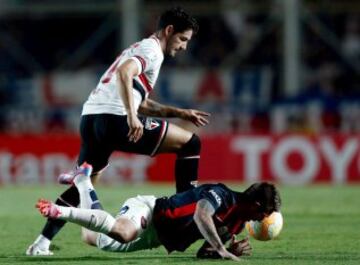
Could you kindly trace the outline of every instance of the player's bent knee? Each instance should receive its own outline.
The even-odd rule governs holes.
[[[132,241],[137,238],[137,233],[136,229],[134,225],[130,220],[124,218],[120,218],[118,219],[117,219],[115,224],[108,235],[121,243],[126,243]]]
[[[189,141],[182,146],[178,153],[177,153],[179,157],[182,157],[195,156],[199,155],[201,150],[201,141],[199,137],[195,134],[193,134]]]

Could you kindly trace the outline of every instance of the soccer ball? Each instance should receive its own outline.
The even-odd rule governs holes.
[[[259,221],[251,221],[247,222],[245,226],[248,233],[249,234],[254,238],[261,241],[267,241],[276,238],[280,233],[282,229],[283,223],[283,218],[281,213],[279,212],[273,212],[272,214],[264,218],[263,220]]]

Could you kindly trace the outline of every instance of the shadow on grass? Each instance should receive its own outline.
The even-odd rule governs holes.
[[[126,264],[135,264],[139,263],[142,264],[153,261],[160,261],[157,263],[163,263],[165,262],[169,264],[173,262],[189,263],[197,261],[209,262],[217,260],[200,260],[191,255],[171,255],[169,256],[160,254],[156,255],[123,256],[120,252],[119,256],[88,256],[56,257],[53,256],[45,257],[10,256],[0,256],[0,264],[7,263],[42,263],[52,263],[57,264],[64,263],[73,264],[71,263],[86,262],[100,264],[111,262],[126,262]],[[342,263],[345,261],[359,261],[360,265],[360,255],[353,253],[346,253],[330,255],[321,254],[317,254],[299,254],[293,255],[289,254],[270,256],[265,255],[254,256],[244,258],[248,261],[252,260],[257,261],[272,261],[275,265],[277,261],[288,261],[290,265],[292,260],[293,262],[301,260],[305,262],[312,261],[322,262],[325,264],[328,262],[338,262]]]
[[[102,262],[118,261],[116,262],[125,261],[131,261],[134,263],[140,262],[142,263],[147,260],[160,260],[164,261],[164,258],[169,261],[184,262],[192,262],[198,259],[193,256],[168,256],[160,255],[132,256],[123,256],[122,257],[120,253],[118,257],[94,256],[70,257],[56,257],[52,256],[44,257],[38,257],[16,256],[10,256],[6,257],[4,256],[0,256],[0,264],[3,262],[18,262],[35,263],[44,262],[49,263],[72,262],[83,262],[87,261],[92,262],[97,262],[99,265]]]

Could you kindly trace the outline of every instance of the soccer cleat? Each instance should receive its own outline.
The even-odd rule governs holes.
[[[58,178],[58,182],[61,184],[63,184],[72,185],[74,181],[75,177],[81,174],[90,177],[90,176],[92,172],[92,166],[89,164],[85,162],[80,166],[77,166],[76,169],[69,172],[60,174]]]
[[[53,252],[48,249],[42,249],[38,244],[34,243],[30,245],[26,251],[26,255],[29,256],[52,256],[53,254]]]
[[[55,219],[61,216],[61,211],[58,205],[57,205],[50,201],[43,199],[39,199],[36,205],[36,209],[37,207],[39,211],[44,217],[53,218]]]

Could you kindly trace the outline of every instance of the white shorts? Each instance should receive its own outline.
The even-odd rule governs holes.
[[[139,195],[137,196],[126,200],[119,212],[115,218],[126,218],[130,220],[135,226],[137,231],[137,238],[131,242],[125,243],[121,243],[111,238],[104,234],[99,233],[97,239],[97,247],[101,249],[106,251],[119,252],[127,252],[145,249],[149,249],[157,247],[161,245],[157,237],[157,234],[152,222],[153,209],[154,209],[156,197],[152,196],[143,196]]]

